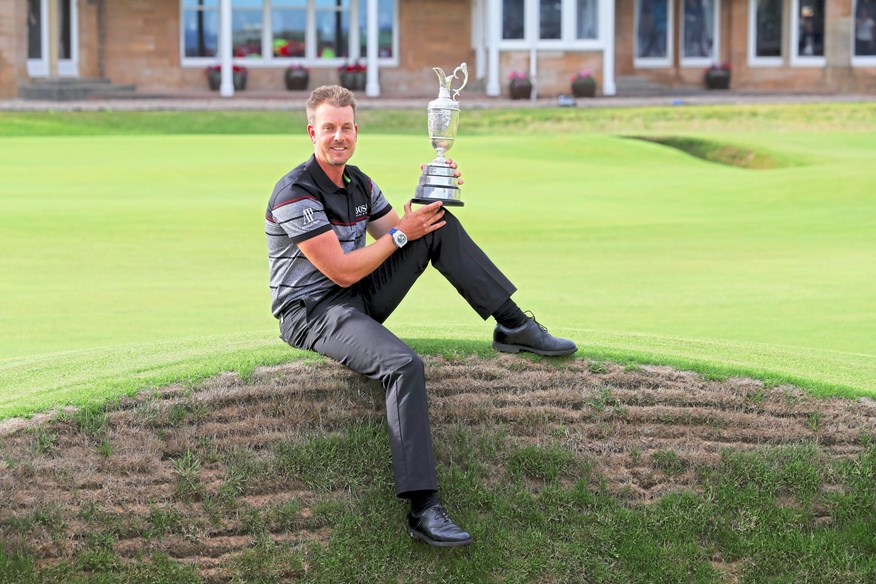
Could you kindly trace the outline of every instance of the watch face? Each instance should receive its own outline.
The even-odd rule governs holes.
[[[407,242],[407,238],[405,234],[401,231],[397,231],[393,234],[393,238],[397,246],[400,247],[404,246]]]

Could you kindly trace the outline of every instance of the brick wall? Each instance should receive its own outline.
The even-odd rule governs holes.
[[[27,7],[26,0],[0,0],[0,56],[0,98],[11,98],[16,96],[19,85],[28,80],[26,67],[27,57]]]

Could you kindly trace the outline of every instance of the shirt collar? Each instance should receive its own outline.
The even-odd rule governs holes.
[[[348,171],[345,167],[343,178],[345,185],[344,187],[338,187],[325,173],[313,154],[307,162],[306,169],[310,174],[318,188],[322,191],[328,193],[333,193],[346,187],[351,182]]]

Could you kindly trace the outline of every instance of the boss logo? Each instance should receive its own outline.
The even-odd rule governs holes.
[[[360,205],[355,208],[355,211],[356,217],[359,217],[367,214],[367,205]]]

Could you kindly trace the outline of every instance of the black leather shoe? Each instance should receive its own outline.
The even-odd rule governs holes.
[[[500,352],[515,353],[526,351],[547,356],[558,356],[570,354],[577,351],[577,346],[570,340],[556,337],[551,335],[544,326],[538,323],[532,315],[524,324],[517,328],[509,329],[498,323],[494,331],[493,348]]]
[[[470,534],[458,527],[449,516],[440,503],[427,508],[421,514],[408,513],[408,532],[411,537],[437,547],[453,547],[471,544],[473,540]]]

